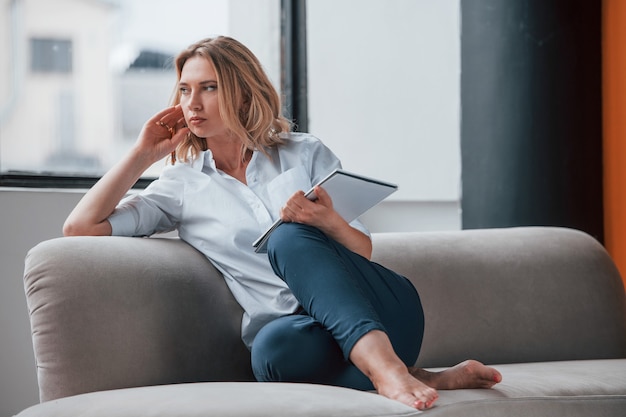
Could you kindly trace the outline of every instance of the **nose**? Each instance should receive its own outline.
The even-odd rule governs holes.
[[[199,92],[196,90],[192,90],[189,95],[187,105],[190,110],[200,110],[202,106],[202,104],[199,96]]]

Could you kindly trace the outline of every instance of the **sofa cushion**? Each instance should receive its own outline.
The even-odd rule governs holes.
[[[482,417],[495,416],[563,416],[574,417],[623,416],[626,409],[626,359],[613,359],[610,360],[564,361],[494,365],[503,374],[503,381],[492,389],[486,390],[479,389],[465,390],[441,391],[437,406],[428,412],[428,417],[447,416]]]
[[[502,365],[497,367],[503,375],[503,382],[497,386],[496,390],[505,396],[511,398],[542,396],[606,395],[626,395],[626,359],[614,359],[610,360],[559,361],[540,363],[527,363]]]
[[[559,397],[578,396],[603,395],[626,395],[626,359],[612,359],[608,360],[564,361],[494,365],[502,374],[503,380],[492,389],[440,391],[440,398],[437,403],[439,406],[467,401],[500,399],[507,398]]]
[[[279,383],[260,383],[241,382],[237,383],[199,383],[133,388],[83,394],[50,401],[27,409],[15,417],[66,417],[70,416],[93,417],[195,417],[218,416],[222,417],[235,416],[249,417],[258,416],[276,417],[285,416],[340,416],[344,417],[369,416],[387,417],[398,416],[412,416],[418,414],[417,410],[373,393],[320,385]]]
[[[557,417],[623,417],[626,409],[626,395],[620,396],[592,396],[570,397],[542,397],[476,401],[470,401],[443,407],[436,407],[423,414],[427,417],[504,417]]]
[[[16,417],[64,417],[78,415],[82,417],[197,416],[339,416],[414,416],[421,412],[373,393],[320,385],[302,384],[241,382],[237,383],[203,383],[168,385],[95,392],[46,402],[26,410]],[[553,416],[622,416],[626,407],[626,359],[613,360],[574,361],[496,365],[503,376],[503,382],[492,389],[480,389],[441,391],[436,406],[425,414],[429,416],[453,416],[474,417],[512,415]]]

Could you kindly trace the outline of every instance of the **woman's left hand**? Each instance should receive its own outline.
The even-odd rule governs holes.
[[[337,221],[336,217],[342,218],[335,211],[333,207],[332,199],[323,188],[318,186],[314,190],[317,197],[315,200],[309,200],[305,195],[303,191],[299,191],[293,194],[281,210],[280,215],[281,219],[285,222],[296,222],[316,227],[323,230],[331,226],[329,222]]]
[[[349,249],[369,259],[371,256],[372,247],[370,237],[349,225],[334,209],[331,197],[323,188],[318,186],[314,190],[317,198],[313,201],[306,198],[303,191],[299,191],[292,195],[281,210],[280,213],[281,220],[285,222],[295,222],[304,224],[318,228],[328,236],[340,243]]]

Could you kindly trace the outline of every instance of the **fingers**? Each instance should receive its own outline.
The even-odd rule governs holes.
[[[316,186],[314,190],[315,193],[317,197],[317,202],[318,204],[322,204],[324,207],[331,208],[333,207],[332,202],[332,200],[329,194],[325,191],[323,187],[317,186]]]
[[[280,210],[280,216],[282,221],[289,222],[301,222],[300,219],[301,215],[300,214],[303,210],[303,203],[302,199],[309,201],[304,196],[304,191],[299,191],[294,193]]]
[[[186,137],[189,131],[186,125],[183,113],[180,104],[160,111],[146,122],[137,142],[140,148],[155,155],[155,160],[157,160],[173,151]]]
[[[172,137],[171,140],[174,145],[177,146],[185,139],[190,131],[186,126],[182,126],[184,127],[179,128]]]
[[[156,122],[160,120],[166,122],[171,122],[178,119],[183,116],[182,108],[179,104],[171,107],[166,108],[155,114],[150,120]]]
[[[155,114],[152,118],[147,121],[147,126],[153,126],[155,125],[173,134],[177,130],[185,125],[183,112],[180,104],[172,107],[167,108]]]
[[[167,109],[164,111],[159,113],[152,119],[156,125],[164,129],[170,133],[170,136],[173,136],[180,128],[186,127],[186,123],[180,106],[175,106],[175,107]]]
[[[156,125],[166,130],[170,135],[170,136],[174,136],[180,129],[185,128],[187,127],[184,118],[181,118],[176,122],[171,125],[164,121],[160,120],[156,122]]]
[[[317,198],[314,200],[309,200],[305,195],[303,191],[299,191],[292,195],[281,210],[280,215],[282,220],[288,222],[296,222],[320,227],[324,222],[328,220],[329,210],[332,210],[332,202],[330,196],[320,187],[316,187],[315,191]]]

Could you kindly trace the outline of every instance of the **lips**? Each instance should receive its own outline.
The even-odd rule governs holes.
[[[188,124],[193,125],[198,125],[205,121],[206,119],[199,117],[195,116],[190,118],[189,117]]]

